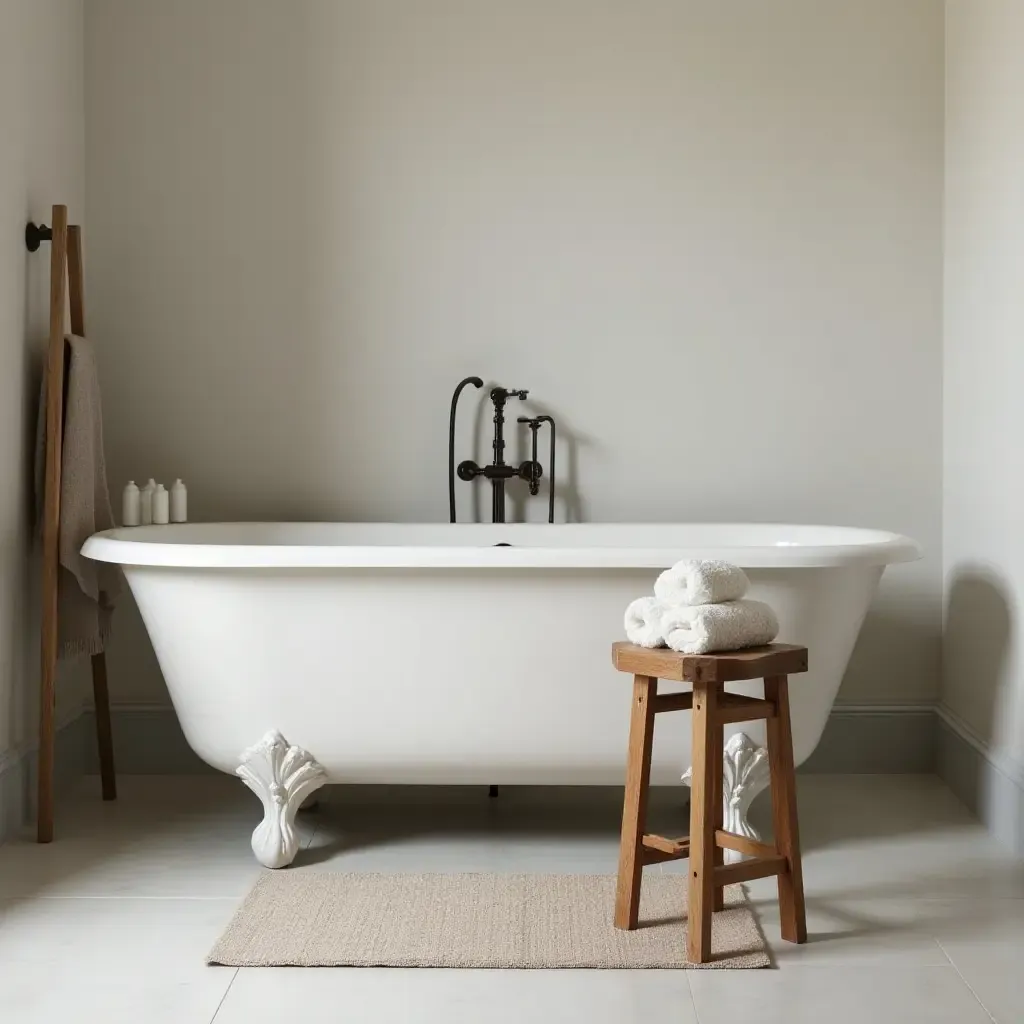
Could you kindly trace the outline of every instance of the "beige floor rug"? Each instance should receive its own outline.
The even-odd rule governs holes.
[[[639,929],[627,933],[611,926],[616,878],[602,875],[403,874],[356,874],[285,871],[263,874],[208,957],[210,963],[234,966],[361,966],[483,968],[757,968],[770,966],[766,945],[741,886],[726,889],[726,909],[714,915],[712,963],[692,965],[686,961],[686,874],[650,874],[643,880]]]

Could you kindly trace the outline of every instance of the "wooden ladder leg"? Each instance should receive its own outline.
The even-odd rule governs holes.
[[[41,649],[41,677],[37,795],[37,842],[44,843],[52,842],[54,827],[54,763],[56,682],[58,651],[58,563],[63,399],[65,282],[67,253],[67,207],[55,204],[52,209],[51,231],[50,320],[47,354],[44,503],[43,518]]]
[[[782,937],[789,942],[804,943],[807,937],[796,797],[795,772],[787,676],[773,676],[764,679],[764,697],[774,705],[775,715],[767,720],[767,742],[770,770],[772,806],[776,848],[786,859],[786,869],[778,875],[778,886]]]
[[[690,834],[690,866],[688,892],[688,920],[687,953],[691,963],[707,963],[711,958],[712,921],[715,898],[714,872],[715,854],[715,824],[718,816],[715,809],[716,776],[720,777],[721,767],[715,764],[715,731],[721,728],[716,722],[717,694],[716,685],[695,683],[693,687],[692,727],[693,731],[691,758],[692,762]]]
[[[116,800],[117,793],[110,708],[105,653],[101,652],[92,656],[91,660],[97,736],[101,779],[102,798],[107,801]]]
[[[618,872],[614,924],[616,928],[628,930],[637,928],[643,863],[643,836],[646,819],[655,715],[653,699],[657,692],[657,678],[636,674],[634,680]]]

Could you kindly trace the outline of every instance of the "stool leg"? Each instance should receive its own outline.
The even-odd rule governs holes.
[[[767,720],[767,743],[770,767],[772,804],[776,849],[786,858],[787,868],[778,875],[778,886],[782,937],[789,942],[804,943],[807,937],[796,798],[794,761],[787,676],[773,676],[764,679],[764,697],[774,705],[775,715]]]
[[[634,681],[627,764],[614,922],[616,928],[628,930],[637,928],[643,860],[643,834],[645,826],[650,774],[655,712],[652,698],[656,696],[658,679],[636,674]]]
[[[716,810],[715,806],[716,778],[721,776],[721,761],[716,762],[715,731],[722,728],[717,723],[717,685],[695,683],[693,687],[692,725],[693,729],[690,834],[690,871],[688,891],[688,926],[687,949],[689,960],[694,963],[707,963],[711,958],[712,919],[715,899],[714,875]]]
[[[711,722],[711,735],[715,746],[710,756],[714,767],[714,790],[712,800],[712,805],[714,812],[714,831],[724,830],[723,779],[724,765],[724,727],[716,722]],[[713,896],[713,911],[720,911],[724,909],[724,886],[715,886]],[[716,868],[724,864],[724,850],[714,839],[712,845],[713,867]]]

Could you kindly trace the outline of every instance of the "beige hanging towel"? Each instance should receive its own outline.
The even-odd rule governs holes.
[[[94,348],[84,337],[67,336],[70,355],[66,368],[58,552],[58,657],[62,659],[103,652],[109,638],[113,606],[121,586],[119,570],[112,564],[94,562],[81,556],[81,547],[91,534],[114,526],[105,467],[99,382]],[[36,490],[38,521],[42,521],[45,456],[45,412],[46,374],[44,370],[36,439]]]

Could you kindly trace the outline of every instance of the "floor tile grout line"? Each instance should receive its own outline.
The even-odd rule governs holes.
[[[959,978],[981,1007],[983,1011],[995,1024],[999,1024],[997,1020],[977,993],[964,976],[939,938],[932,937]]]
[[[693,1012],[693,1016],[695,1024],[700,1024],[700,1016],[696,1005],[696,1001],[692,986],[691,976],[693,971],[684,971],[687,989],[690,996]]]
[[[216,1019],[219,1014],[238,975],[240,968],[236,967],[232,976],[223,994],[213,1015],[210,1019],[209,1024],[215,1024]]]

